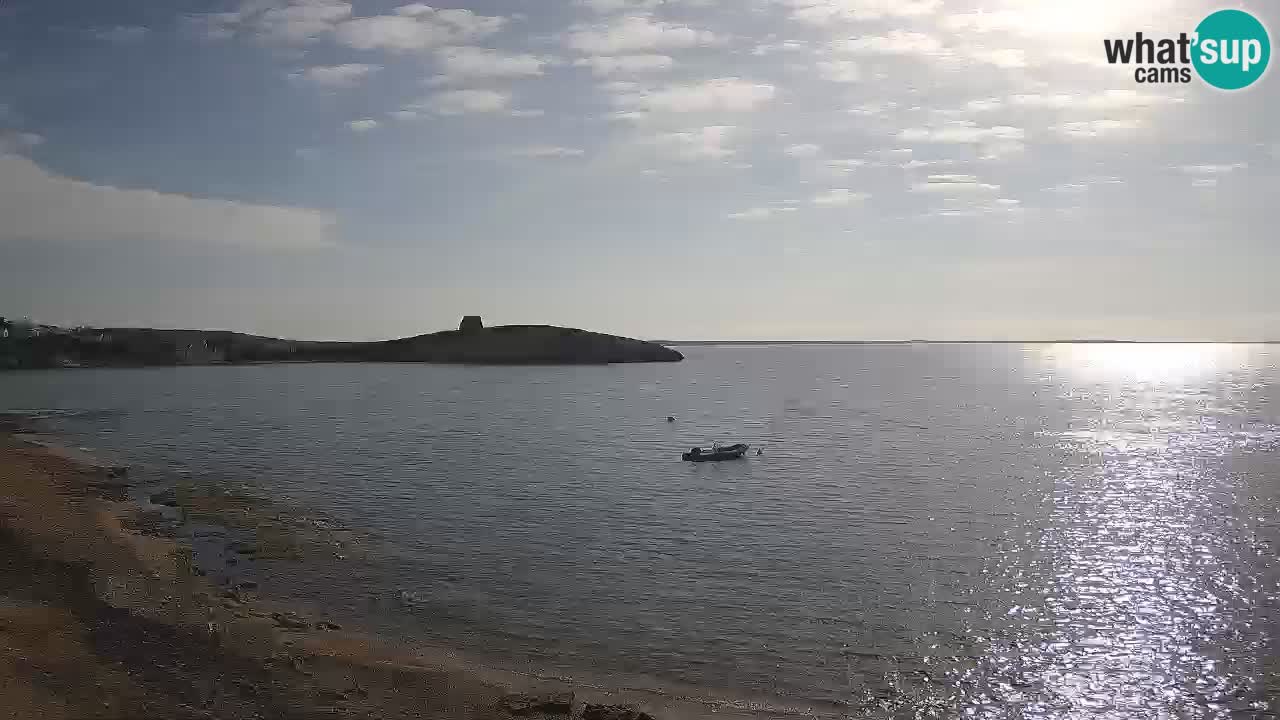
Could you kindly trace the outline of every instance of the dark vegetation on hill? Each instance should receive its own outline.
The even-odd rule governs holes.
[[[476,327],[478,319],[465,330],[445,331],[408,338],[375,342],[324,342],[287,340],[222,331],[164,330],[128,328],[60,328],[6,323],[0,338],[0,369],[90,366],[136,366],[271,362],[398,362],[502,364],[592,364],[682,361],[681,353],[661,345],[628,338],[554,326],[522,326]]]

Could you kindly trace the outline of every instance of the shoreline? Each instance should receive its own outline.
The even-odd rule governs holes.
[[[507,720],[524,717],[601,720],[680,720],[709,717],[771,718],[840,714],[839,708],[787,708],[763,698],[731,700],[675,690],[668,694],[641,688],[609,688],[595,682],[483,665],[452,649],[430,647],[346,628],[342,619],[311,616],[259,594],[251,575],[201,565],[228,556],[236,571],[278,551],[282,558],[306,542],[286,537],[253,537],[223,521],[238,514],[253,524],[252,510],[243,504],[181,491],[157,505],[129,497],[128,467],[98,461],[90,453],[58,444],[57,437],[38,432],[28,416],[0,415],[0,546],[0,691],[13,699],[17,716],[58,718],[425,717]],[[200,528],[183,537],[180,525]],[[208,541],[222,547],[211,557]],[[49,672],[62,680],[49,685]]]

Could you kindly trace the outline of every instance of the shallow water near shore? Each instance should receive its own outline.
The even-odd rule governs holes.
[[[78,445],[135,463],[141,477],[239,485],[364,538],[360,562],[337,548],[331,562],[285,569],[263,579],[263,592],[323,606],[387,634],[450,645],[503,664],[680,695],[828,712],[1077,718],[1139,716],[1238,717],[1278,711],[1268,704],[1280,691],[1280,347],[1236,345],[920,345],[690,347],[680,364],[553,368],[374,365],[303,365],[0,373],[0,411],[46,411],[44,425]],[[680,452],[714,440],[750,442],[764,454],[733,463],[682,464]]]

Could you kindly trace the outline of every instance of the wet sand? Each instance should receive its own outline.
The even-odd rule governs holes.
[[[664,719],[710,714],[704,707],[622,691],[609,691],[472,665],[447,651],[408,646],[342,628],[341,618],[308,617],[256,595],[253,581],[201,567],[200,555],[158,508],[126,499],[127,470],[97,465],[90,456],[37,443],[19,419],[0,418],[0,669],[0,718],[65,718],[448,718],[581,717],[587,720],[640,720],[642,711]],[[244,503],[188,494],[175,500],[207,516],[251,516]],[[279,542],[229,544],[231,556],[250,563],[256,553],[297,552],[282,530]],[[746,709],[725,712],[722,707],[716,717],[761,717]]]

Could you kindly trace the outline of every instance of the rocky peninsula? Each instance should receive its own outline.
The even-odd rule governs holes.
[[[605,364],[647,362],[676,362],[684,359],[679,352],[658,343],[564,327],[537,325],[485,327],[478,316],[467,316],[458,329],[378,342],[326,342],[290,340],[223,331],[122,328],[67,328],[7,323],[0,332],[0,369],[67,367],[182,365],[269,362],[379,362],[529,365]]]

